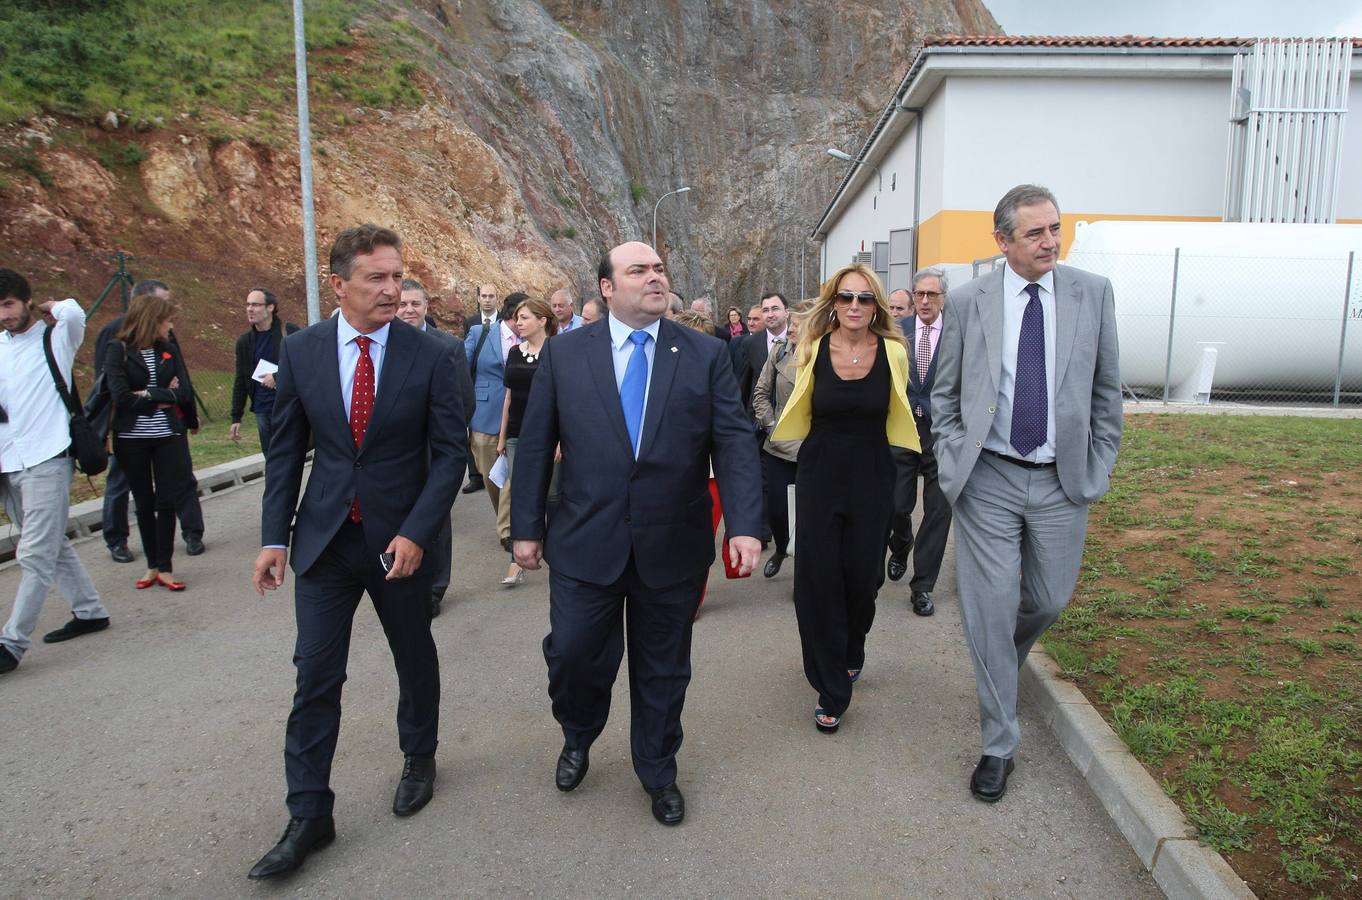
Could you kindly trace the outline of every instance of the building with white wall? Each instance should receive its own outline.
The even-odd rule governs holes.
[[[891,289],[907,285],[913,269],[931,265],[960,266],[995,255],[991,211],[1009,187],[1028,182],[1049,186],[1061,203],[1067,248],[1076,221],[1125,220],[1312,222],[1362,223],[1362,40],[1325,42],[1125,37],[941,37],[928,39],[901,82],[811,234],[821,245],[821,278],[862,253],[869,253]]]

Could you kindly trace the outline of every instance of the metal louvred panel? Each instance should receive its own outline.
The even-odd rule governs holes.
[[[1292,223],[1331,223],[1335,220],[1353,42],[1346,40],[1258,41],[1250,54],[1236,55],[1232,74],[1230,127],[1226,173],[1224,216],[1225,221]]]

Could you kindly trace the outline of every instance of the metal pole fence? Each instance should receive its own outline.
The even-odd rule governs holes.
[[[1180,257],[1180,248],[1175,248],[1173,259],[1173,275],[1171,292],[1166,359],[1163,390],[1163,404],[1168,404],[1170,396],[1170,382],[1175,323],[1178,280]]]
[[[1340,331],[1338,360],[1333,397],[1333,405],[1336,409],[1340,403],[1340,399],[1348,321],[1350,316],[1351,298],[1355,251],[1350,251],[1348,255],[1347,275],[1345,281],[1344,300]]]

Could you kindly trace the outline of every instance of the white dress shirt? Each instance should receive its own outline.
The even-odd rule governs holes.
[[[611,313],[607,317],[611,338],[612,358],[617,391],[620,387],[630,358],[637,348],[629,338],[635,329],[615,318]],[[645,386],[643,416],[640,421],[639,445],[635,452],[636,459],[641,454],[642,444],[641,424],[646,420],[648,399],[659,330],[659,321],[655,321],[643,329],[653,338],[644,345],[645,357],[647,361],[647,381]]]
[[[984,448],[1006,455],[1041,463],[1055,461],[1055,440],[1056,334],[1053,272],[1048,272],[1035,282],[1040,287],[1039,296],[1044,318],[1045,362],[1047,406],[1047,439],[1031,453],[1022,457],[1010,443],[1013,398],[1018,345],[1024,312],[1030,298],[1025,289],[1029,283],[1005,264],[1003,284],[1002,366],[996,412],[991,430],[983,443]]]
[[[788,325],[785,329],[778,333],[771,333],[768,329],[766,332],[766,338],[768,357],[772,352],[776,341],[785,339],[788,331]]]
[[[355,371],[360,355],[359,346],[354,339],[362,335],[347,320],[343,314],[338,317],[337,335],[339,372],[345,412],[347,421],[350,417],[351,405]],[[380,328],[366,335],[371,341],[368,351],[374,367],[374,392],[377,397],[386,345],[390,330],[390,322]]]
[[[504,320],[500,322],[500,328],[499,332],[501,359],[504,364],[508,358],[509,350],[520,342],[519,337],[509,322]]]
[[[49,327],[35,310],[36,322],[20,335],[0,331],[0,405],[6,410],[9,422],[0,424],[0,472],[16,472],[38,465],[64,452],[70,445],[70,416],[54,384],[43,347],[43,335]],[[50,312],[56,321],[51,340],[54,358],[64,378],[69,379],[75,354],[83,339],[86,321],[84,312],[73,298],[55,303]]]

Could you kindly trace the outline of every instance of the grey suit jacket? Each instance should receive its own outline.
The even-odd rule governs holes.
[[[1122,430],[1122,407],[1113,291],[1108,278],[1061,265],[1054,270],[1056,346],[1055,435],[1057,474],[1066,496],[1074,503],[1088,505],[1105,495],[1118,452]],[[950,292],[935,363],[936,369],[931,399],[939,482],[949,501],[954,505],[975,466],[994,419],[1003,354],[1003,271],[1002,267]]]

